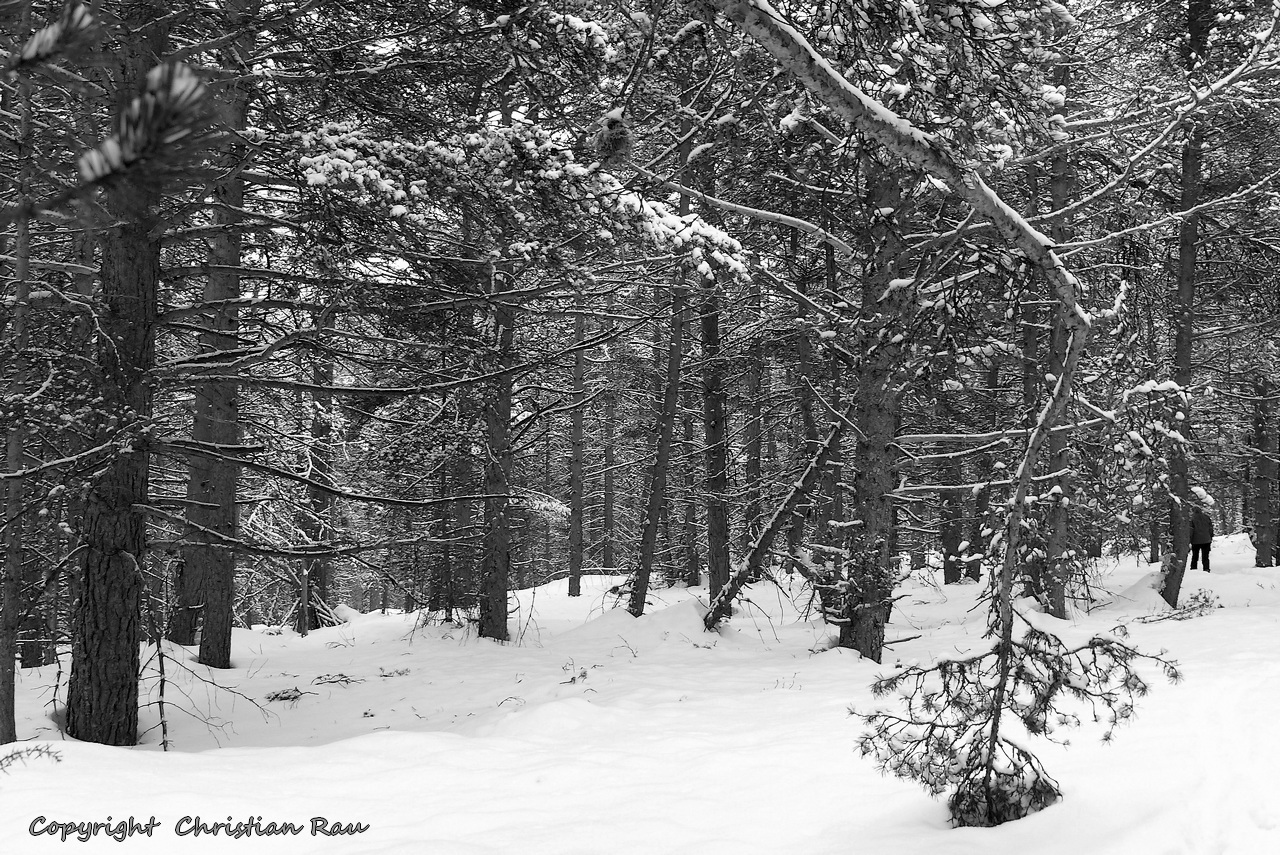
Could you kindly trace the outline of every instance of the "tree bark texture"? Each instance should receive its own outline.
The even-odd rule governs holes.
[[[1259,373],[1253,379],[1254,410],[1253,415],[1253,435],[1256,445],[1253,469],[1251,509],[1253,516],[1253,534],[1257,567],[1273,567],[1276,544],[1276,534],[1274,522],[1277,467],[1275,455],[1277,440],[1277,429],[1271,397],[1277,388]]]
[[[201,625],[199,662],[213,668],[229,668],[236,559],[233,544],[238,532],[237,485],[240,465],[221,457],[194,454],[190,461],[186,496],[192,529],[183,552],[177,584],[177,603],[168,637],[180,644],[193,644],[196,627]],[[240,276],[234,272],[242,263],[244,182],[240,174],[243,146],[232,144],[219,160],[226,176],[212,188],[215,202],[211,217],[215,232],[208,240],[208,261],[212,269],[205,282],[204,299],[210,305],[199,341],[200,352],[207,355],[213,373],[225,373],[222,354],[238,348],[239,314],[233,303],[240,297]],[[193,387],[194,401],[192,440],[216,446],[233,446],[240,443],[239,388],[234,379],[200,380],[198,374]],[[233,132],[245,129],[251,92],[249,80],[238,75],[244,58],[253,52],[252,29],[244,28],[243,33],[221,53],[222,66],[237,76],[223,91],[224,112]],[[256,11],[258,0],[236,0],[224,7],[237,28]]]
[[[148,496],[148,460],[144,432],[151,410],[151,391],[145,375],[154,363],[154,329],[160,265],[158,240],[153,239],[155,199],[133,199],[127,206],[135,218],[106,231],[102,237],[102,294],[106,309],[99,319],[100,333],[97,352],[104,405],[120,421],[116,431],[118,450],[92,485],[85,508],[83,577],[72,626],[72,662],[67,705],[67,733],[79,740],[115,745],[136,744],[138,716],[138,684],[142,566],[146,556],[146,520],[141,508]],[[139,206],[147,215],[137,216]]]
[[[730,536],[728,498],[728,474],[729,461],[727,412],[720,328],[720,298],[716,282],[703,282],[700,324],[702,352],[702,391],[705,434],[707,549],[709,595],[713,598],[728,581]]]
[[[494,325],[496,366],[499,372],[493,381],[491,393],[483,407],[486,438],[484,477],[484,527],[479,586],[479,631],[481,636],[499,641],[509,640],[508,607],[512,548],[511,539],[510,496],[513,455],[511,445],[511,425],[514,379],[511,370],[515,362],[514,348],[516,315],[511,304],[495,293],[492,313]]]
[[[1173,379],[1186,392],[1193,380],[1193,348],[1195,328],[1195,305],[1200,214],[1189,214],[1179,220],[1178,259],[1173,323],[1174,329]],[[1190,547],[1190,512],[1189,449],[1184,445],[1177,445],[1170,452],[1170,482],[1169,527],[1175,559],[1169,572],[1162,576],[1160,594],[1173,607],[1177,606]],[[1179,209],[1187,212],[1199,205],[1203,182],[1203,131],[1199,125],[1193,123],[1182,146]],[[1187,37],[1184,49],[1184,66],[1190,74],[1206,61],[1215,14],[1213,0],[1188,0]],[[1183,402],[1184,419],[1179,426],[1180,433],[1189,441],[1192,435],[1193,414],[1188,395]]]
[[[628,609],[636,618],[643,614],[654,564],[659,526],[666,497],[666,484],[673,436],[679,400],[680,380],[683,351],[683,330],[687,290],[682,281],[675,281],[670,288],[670,333],[668,337],[665,378],[658,408],[653,462],[649,474],[639,548],[638,564],[629,598]],[[683,280],[684,272],[678,271],[676,277]]]
[[[580,596],[584,546],[583,523],[585,500],[583,470],[585,450],[584,432],[585,404],[585,353],[582,346],[585,335],[585,318],[581,309],[574,316],[574,339],[577,346],[574,353],[573,378],[573,408],[571,417],[570,438],[569,505],[570,509],[569,530],[568,581],[568,595],[572,597]]]

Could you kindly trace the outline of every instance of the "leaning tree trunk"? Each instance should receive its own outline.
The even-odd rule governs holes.
[[[674,427],[677,415],[683,348],[683,333],[686,296],[686,288],[680,280],[670,286],[670,324],[665,375],[657,416],[653,461],[649,474],[639,549],[638,564],[628,602],[629,612],[638,617],[643,614],[654,564],[659,526],[667,492],[666,485]],[[676,272],[678,279],[683,279],[684,270]]]

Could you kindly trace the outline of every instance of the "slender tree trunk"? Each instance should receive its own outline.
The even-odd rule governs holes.
[[[584,491],[583,466],[585,449],[584,434],[585,384],[585,353],[581,345],[585,337],[585,319],[582,307],[579,303],[574,319],[574,337],[575,343],[573,375],[573,408],[571,417],[570,436],[571,451],[569,479],[570,514],[569,527],[569,571],[568,594],[572,597],[580,596],[584,546],[583,521],[585,500]]]
[[[219,457],[195,454],[189,463],[187,519],[194,525],[183,553],[177,585],[178,601],[171,624],[170,638],[179,644],[193,644],[196,626],[201,624],[199,662],[213,668],[229,668],[236,559],[233,543],[239,530],[236,498],[239,465]],[[204,298],[210,305],[199,344],[215,374],[226,374],[222,354],[238,348],[239,316],[233,302],[240,297],[239,275],[234,272],[242,263],[241,211],[245,201],[244,184],[240,172],[244,146],[232,144],[220,159],[227,176],[214,186],[213,235],[209,240],[208,259],[211,270],[206,279]],[[238,383],[223,378],[194,384],[194,416],[192,438],[197,442],[226,447],[240,444]],[[247,29],[222,54],[223,67],[237,74],[237,81],[225,88],[224,108],[233,131],[244,130],[251,93],[248,81],[239,77],[240,66],[253,49],[252,31]],[[226,5],[227,14],[238,22],[243,16],[256,14],[257,0],[237,0]]]
[[[696,587],[702,583],[702,558],[698,547],[702,539],[698,527],[698,495],[696,474],[697,448],[694,441],[694,413],[696,406],[693,389],[686,383],[681,393],[683,399],[681,456],[682,460],[680,467],[684,474],[684,495],[683,500],[684,514],[682,532],[683,579],[686,585]],[[687,322],[685,332],[686,339],[692,338]]]
[[[761,330],[753,336],[747,352],[744,381],[745,385],[744,393],[745,423],[743,427],[743,449],[745,457],[745,495],[742,543],[746,548],[758,534],[763,523],[762,489],[763,485],[762,447],[765,379],[765,356]],[[760,284],[753,279],[750,288],[750,307],[753,318],[759,320],[764,313]]]
[[[1194,306],[1197,280],[1197,265],[1200,215],[1192,214],[1180,218],[1179,225],[1177,288],[1173,322],[1174,330],[1174,352],[1173,379],[1186,393],[1193,380],[1192,358],[1195,324]],[[1161,581],[1160,594],[1172,607],[1177,605],[1190,547],[1189,510],[1191,497],[1187,449],[1180,445],[1172,449],[1170,455],[1170,482],[1169,525],[1172,536],[1175,561]],[[1199,204],[1203,180],[1203,131],[1199,125],[1192,124],[1182,148],[1179,211],[1190,211]],[[1188,37],[1184,50],[1184,66],[1190,74],[1206,62],[1215,13],[1212,0],[1188,0]],[[1189,441],[1193,434],[1193,415],[1189,397],[1185,397],[1180,431]]]
[[[493,314],[495,329],[498,376],[494,379],[491,394],[483,406],[486,435],[486,457],[484,471],[484,537],[479,590],[479,631],[481,636],[500,641],[508,641],[508,602],[511,568],[511,541],[510,496],[513,459],[511,444],[511,424],[514,380],[511,370],[515,362],[514,348],[516,315],[513,306],[498,293],[496,273],[492,279],[494,294]]]
[[[332,540],[334,497],[320,485],[333,487],[333,395],[329,390],[334,384],[334,365],[332,356],[322,353],[317,355],[311,366],[311,382],[315,389],[312,393],[306,453],[308,477],[318,484],[306,486],[306,505],[299,522],[304,537],[312,544],[322,544]],[[322,554],[304,559],[302,567],[298,631],[304,635],[322,625],[313,603],[327,603],[331,602],[332,557]],[[327,325],[324,319],[317,319],[319,335],[323,335]]]
[[[639,548],[638,565],[629,599],[628,610],[637,617],[643,614],[654,564],[659,525],[667,496],[666,484],[674,429],[678,409],[683,348],[683,336],[686,290],[682,281],[674,281],[670,288],[670,331],[668,339],[665,380],[658,410],[653,462],[650,469]],[[683,279],[684,271],[678,271],[676,277]]]
[[[990,536],[984,534],[992,498],[992,488],[984,485],[974,495],[973,503],[974,515],[969,537],[971,545],[969,552],[972,557],[967,563],[966,572],[967,577],[974,580],[981,579],[983,566],[983,557],[986,553]],[[999,393],[1000,377],[1000,368],[998,360],[993,360],[988,370],[987,379],[988,398],[994,403]],[[978,456],[978,470],[984,473],[991,472],[993,460],[990,452],[984,452]],[[990,409],[991,416],[988,425],[990,429],[995,430],[999,422],[998,408],[992,405]]]
[[[605,574],[612,574],[616,565],[615,550],[616,536],[616,491],[615,468],[617,464],[616,447],[616,406],[617,400],[612,381],[613,373],[611,367],[606,369],[606,387],[601,396],[603,422],[602,429],[603,472],[601,478],[601,554],[600,563]],[[614,305],[614,293],[610,292],[606,299],[606,312],[611,325]]]
[[[1069,510],[1072,493],[1072,480],[1070,474],[1063,474],[1056,479],[1050,493],[1053,498],[1048,510],[1046,524],[1046,572],[1043,589],[1044,605],[1048,613],[1060,619],[1067,618],[1066,592],[1070,574],[1075,563],[1070,553]],[[1050,313],[1051,321],[1048,358],[1049,373],[1056,378],[1062,374],[1069,339],[1064,307],[1055,301]],[[1072,199],[1073,175],[1066,156],[1058,154],[1051,163],[1050,200],[1055,211],[1064,208]],[[1047,467],[1050,472],[1069,472],[1071,460],[1067,431],[1050,432],[1047,442]],[[1064,243],[1070,239],[1070,231],[1062,221],[1055,221],[1049,231],[1056,243]],[[1070,87],[1069,67],[1064,65],[1059,70],[1059,85]],[[1049,297],[1053,297],[1051,283]]]
[[[796,444],[796,457],[806,460],[811,458],[820,440],[819,431],[814,413],[815,405],[812,383],[816,380],[811,341],[806,333],[797,333],[795,340],[795,361],[794,372],[789,379],[789,384],[795,391],[802,432],[801,437]],[[800,554],[805,538],[806,521],[815,503],[807,493],[794,506],[787,530],[788,552],[793,561],[801,560]],[[828,466],[830,460],[840,460],[841,452],[837,445],[827,457],[824,466]],[[805,318],[808,314],[807,306],[801,301],[797,301],[797,318]],[[796,290],[805,293],[805,284],[803,280],[796,282]],[[793,245],[793,256],[795,233],[792,229]],[[830,470],[824,469],[823,476]],[[840,443],[840,435],[835,442]]]
[[[615,547],[617,535],[616,510],[616,481],[615,468],[617,464],[615,435],[616,405],[616,393],[611,389],[607,389],[602,396],[603,424],[603,457],[604,471],[602,475],[601,542],[601,564],[605,574],[612,574],[616,566]]]
[[[1275,457],[1277,441],[1277,430],[1271,397],[1275,388],[1262,374],[1255,374],[1253,388],[1254,403],[1253,420],[1253,434],[1256,445],[1254,471],[1252,504],[1256,567],[1273,567],[1276,544],[1274,519],[1275,513],[1274,500],[1277,466]]]
[[[701,322],[703,411],[706,442],[706,475],[707,561],[710,597],[714,597],[728,581],[730,532],[727,494],[729,465],[726,396],[724,386],[720,328],[720,301],[716,283],[707,281],[702,288]]]
[[[24,602],[21,593],[23,543],[22,539],[24,484],[20,478],[10,478],[4,482],[5,512],[3,569],[0,578],[0,745],[17,741],[15,710],[15,657]],[[28,277],[31,247],[30,218],[23,212],[17,217],[12,270],[14,289],[8,337],[13,353],[12,375],[6,391],[9,400],[17,400],[26,394],[28,387],[28,369],[26,351],[29,344],[28,317],[30,309]],[[31,82],[23,77],[18,88],[19,127],[16,153],[20,164],[18,195],[24,202],[29,195],[31,144]],[[5,470],[15,474],[24,468],[25,434],[22,414],[16,412],[7,435]],[[19,35],[25,37],[30,28],[30,4],[23,4]]]

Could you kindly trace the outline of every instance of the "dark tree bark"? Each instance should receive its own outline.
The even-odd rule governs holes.
[[[1274,517],[1276,512],[1274,499],[1277,470],[1276,458],[1277,430],[1271,397],[1275,388],[1261,373],[1253,376],[1253,435],[1255,443],[1252,488],[1253,535],[1257,567],[1274,567],[1276,540]]]
[[[601,554],[600,563],[605,574],[612,574],[616,565],[615,551],[616,533],[616,491],[615,468],[617,464],[616,437],[617,398],[612,382],[608,382],[602,394],[602,443],[604,471],[601,476]],[[606,314],[612,317],[614,298],[611,291],[606,298]],[[612,370],[607,379],[612,381]]]
[[[332,539],[334,497],[325,487],[333,488],[333,394],[327,390],[334,384],[334,364],[332,356],[326,353],[315,354],[311,367],[311,382],[315,389],[311,396],[307,449],[307,475],[315,484],[306,485],[306,506],[299,518],[299,528],[308,542],[319,545]],[[300,574],[298,631],[304,635],[322,625],[314,606],[316,602],[327,604],[331,601],[332,558],[325,553],[304,559]],[[327,316],[316,318],[317,332],[322,336],[327,324]],[[229,586],[218,595],[230,595]],[[202,639],[202,660],[204,647]]]
[[[169,638],[179,644],[191,644],[200,624],[200,662],[212,668],[229,668],[236,557],[232,544],[239,528],[236,501],[239,465],[213,455],[192,455],[187,486],[188,517],[193,527],[183,554],[176,586],[178,601],[172,618]],[[211,267],[203,296],[211,305],[198,344],[218,373],[225,373],[220,355],[238,347],[239,314],[233,303],[240,295],[239,275],[234,272],[242,263],[242,211],[244,204],[244,183],[240,171],[245,147],[232,143],[219,160],[226,177],[214,185],[213,234],[209,239],[208,260]],[[233,446],[240,442],[238,383],[222,379],[194,383],[193,441],[219,446]],[[248,29],[222,52],[222,65],[238,75],[224,90],[224,108],[230,127],[238,132],[245,127],[251,91],[248,77],[238,76],[243,59],[251,54],[253,46],[252,30]],[[234,0],[225,9],[237,27],[257,11],[258,0]]]
[[[1186,391],[1194,380],[1192,359],[1195,327],[1194,305],[1196,290],[1200,214],[1190,214],[1179,219],[1178,262],[1173,323],[1174,329],[1173,380]],[[1169,571],[1162,576],[1160,590],[1162,597],[1173,607],[1177,606],[1190,546],[1189,511],[1191,498],[1187,449],[1180,445],[1170,451],[1170,485],[1169,524],[1175,559]],[[1193,123],[1182,146],[1179,211],[1190,211],[1199,205],[1203,182],[1203,129]],[[1184,48],[1183,63],[1188,72],[1194,72],[1206,61],[1215,15],[1213,0],[1189,0],[1187,39]],[[1192,436],[1193,415],[1189,398],[1185,398],[1180,432],[1189,440]]]
[[[721,355],[720,300],[716,284],[709,282],[703,284],[700,325],[702,352],[702,389],[706,451],[706,483],[707,561],[710,597],[714,597],[729,580],[729,558],[728,467],[729,463],[726,397],[723,378],[724,368]]]
[[[702,558],[698,548],[702,540],[698,527],[698,502],[699,492],[697,488],[696,465],[698,458],[697,447],[694,441],[694,414],[697,404],[692,388],[686,383],[682,390],[682,435],[680,468],[684,474],[682,541],[680,550],[683,561],[683,581],[690,586],[699,586],[702,580]],[[693,338],[686,324],[686,339]]]
[[[1069,472],[1071,460],[1067,431],[1054,431],[1047,438],[1047,467],[1050,472],[1064,472],[1055,481],[1049,493],[1053,496],[1047,515],[1045,574],[1042,589],[1043,603],[1048,613],[1060,619],[1067,618],[1066,590],[1074,562],[1068,554],[1071,548],[1069,532],[1069,504],[1072,493],[1072,480]],[[1049,336],[1048,361],[1049,373],[1055,378],[1061,376],[1066,356],[1069,338],[1064,307],[1055,300],[1050,313],[1052,319]],[[1065,208],[1072,199],[1073,174],[1065,156],[1057,155],[1051,164],[1050,201],[1055,211]],[[1049,231],[1056,243],[1063,243],[1070,239],[1070,232],[1062,221],[1055,221]],[[1070,86],[1069,68],[1064,66],[1059,69],[1058,84],[1064,87]]]
[[[0,570],[0,745],[17,742],[15,711],[15,659],[21,615],[26,605],[21,594],[22,582],[24,480],[12,477],[4,482],[4,543],[3,566]],[[28,278],[31,247],[30,218],[24,214],[17,218],[14,242],[12,274],[14,283],[13,305],[7,334],[14,351],[11,380],[7,385],[7,396],[15,400],[27,394],[29,373],[26,351],[28,346],[29,285]],[[17,194],[24,202],[29,197],[31,142],[31,83],[25,80],[19,84],[19,130],[16,153],[21,163]],[[26,439],[24,426],[19,415],[10,425],[6,439],[6,472],[15,473],[23,468]],[[25,38],[30,26],[30,4],[23,6],[20,34]],[[24,664],[28,664],[28,653],[24,647],[22,654]]]
[[[152,235],[158,224],[154,214],[157,198],[139,191],[120,190],[112,195],[129,194],[129,200],[111,199],[109,206],[124,222],[102,233],[102,294],[106,309],[98,321],[101,329],[97,350],[104,406],[122,419],[119,436],[120,450],[93,483],[85,509],[83,578],[73,621],[72,664],[67,703],[67,733],[79,740],[115,745],[133,745],[137,741],[140,622],[142,567],[146,552],[146,520],[140,508],[148,497],[148,458],[143,431],[151,411],[151,392],[145,376],[154,363],[154,329],[160,268],[159,243]]]
[[[67,703],[67,731],[74,739],[112,745],[133,745],[137,742],[139,649],[142,569],[146,559],[146,521],[142,507],[147,503],[149,471],[146,439],[153,395],[147,374],[154,366],[154,337],[160,269],[159,184],[148,180],[124,180],[105,193],[105,205],[115,224],[102,229],[100,278],[103,309],[99,316],[96,354],[106,431],[114,437],[118,449],[91,484],[84,511],[84,551],[79,592],[72,623],[72,661]],[[140,87],[144,76],[163,54],[168,31],[158,22],[166,11],[162,3],[125,6],[120,22],[129,34],[117,56],[121,98],[130,98]]]
[[[666,485],[674,428],[678,409],[683,348],[683,335],[686,289],[682,281],[675,281],[670,288],[670,332],[668,338],[665,378],[658,408],[653,463],[650,467],[639,548],[638,564],[628,602],[628,611],[638,617],[643,614],[654,564],[659,527],[666,498]],[[680,280],[685,274],[681,271],[676,274]]]
[[[584,546],[583,521],[585,500],[584,491],[583,466],[585,451],[584,431],[585,389],[585,353],[581,345],[585,337],[585,317],[580,306],[574,316],[574,335],[575,343],[573,375],[573,408],[571,416],[570,437],[569,505],[570,509],[569,531],[568,582],[568,594],[572,597],[580,596]]]
[[[743,535],[744,550],[758,533],[763,523],[762,489],[763,483],[762,444],[766,364],[761,330],[753,337],[747,351],[744,381],[744,398],[745,422],[743,428],[743,447],[745,458],[745,477]],[[760,284],[753,279],[750,288],[750,307],[752,318],[759,319],[764,311]]]
[[[879,320],[866,325],[854,393],[855,421],[859,429],[853,464],[853,498],[859,525],[851,530],[849,542],[849,594],[847,621],[841,628],[840,645],[858,650],[862,655],[879,663],[891,607],[895,580],[889,552],[895,516],[891,497],[895,484],[894,452],[891,448],[901,407],[896,375],[901,361],[901,345],[895,344],[893,332],[913,300],[909,289],[887,287],[898,274],[895,266],[901,247],[900,238],[891,223],[879,222],[870,229],[870,260],[861,282],[862,316]],[[899,210],[901,202],[900,176],[872,163],[868,173],[867,207],[871,210]]]
[[[479,591],[479,633],[483,637],[505,642],[509,638],[508,619],[511,554],[510,494],[513,459],[511,444],[511,425],[514,377],[511,370],[515,362],[514,348],[516,315],[513,305],[496,293],[492,310],[495,329],[496,366],[499,372],[493,381],[491,393],[485,402],[483,411],[486,434],[486,457],[484,471],[484,529]]]

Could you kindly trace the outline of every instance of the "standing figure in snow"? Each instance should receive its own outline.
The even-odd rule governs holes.
[[[1198,507],[1193,507],[1191,513],[1191,570],[1197,569],[1197,558],[1203,554],[1203,568],[1206,573],[1210,572],[1210,561],[1209,554],[1214,532],[1213,524],[1210,516]]]

